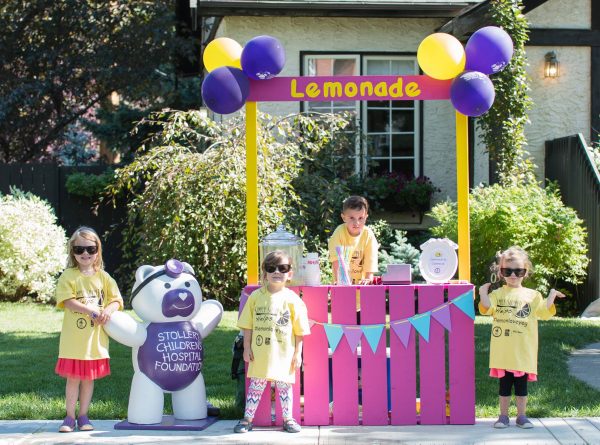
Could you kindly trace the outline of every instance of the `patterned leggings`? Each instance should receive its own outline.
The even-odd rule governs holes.
[[[261,397],[269,380],[251,377],[249,385],[244,416],[247,419],[253,419]],[[280,402],[282,409],[283,419],[292,419],[292,401],[293,399],[292,384],[280,381],[274,381],[278,390]]]

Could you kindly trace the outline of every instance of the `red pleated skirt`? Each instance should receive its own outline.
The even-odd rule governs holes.
[[[59,358],[55,368],[55,372],[62,377],[67,378],[72,378],[84,380],[97,380],[110,374],[110,359],[107,358],[95,360],[84,360]]]

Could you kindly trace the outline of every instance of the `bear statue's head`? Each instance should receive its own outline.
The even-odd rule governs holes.
[[[138,268],[135,275],[136,280],[132,290],[130,302],[135,312],[143,321],[155,322],[170,322],[191,320],[199,310],[202,300],[202,293],[192,267],[187,263],[170,258],[163,266],[156,266],[144,265]]]

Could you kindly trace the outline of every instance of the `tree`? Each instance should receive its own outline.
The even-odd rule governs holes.
[[[511,36],[514,46],[514,52],[510,64],[503,70],[492,77],[496,94],[494,104],[488,112],[477,120],[477,124],[482,131],[482,137],[485,143],[491,159],[495,161],[499,182],[506,185],[512,185],[535,181],[534,166],[528,157],[528,153],[525,148],[527,144],[524,132],[525,125],[529,123],[528,112],[532,105],[532,101],[528,94],[529,89],[529,79],[525,69],[526,65],[525,44],[528,39],[529,26],[527,20],[522,12],[522,0],[491,0],[490,6],[493,23],[501,27]]]
[[[0,68],[0,162],[24,162],[47,159],[53,146],[60,144],[67,129],[115,90],[125,97],[134,100],[144,96],[145,104],[152,103],[155,96],[162,93],[157,68],[169,62],[175,53],[188,54],[192,43],[183,41],[176,36],[173,6],[169,0],[144,1],[138,0],[33,0],[27,1],[0,2],[0,53],[3,59]]]

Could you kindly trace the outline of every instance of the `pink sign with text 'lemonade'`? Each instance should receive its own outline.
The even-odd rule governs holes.
[[[448,100],[450,96],[450,88],[451,80],[437,80],[424,75],[418,76],[332,76],[310,77],[278,77],[268,80],[250,80],[250,92],[248,100],[252,102],[311,101],[382,100]]]

